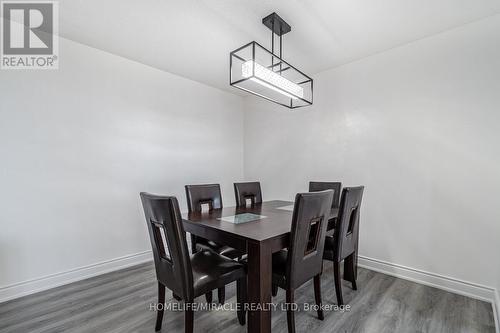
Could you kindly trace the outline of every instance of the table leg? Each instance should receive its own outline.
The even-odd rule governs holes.
[[[248,324],[247,331],[250,333],[271,333],[271,311],[269,311],[269,305],[271,301],[272,267],[272,253],[270,247],[262,242],[248,242],[248,302],[250,306],[260,304],[262,308],[261,310],[249,311],[248,316]]]

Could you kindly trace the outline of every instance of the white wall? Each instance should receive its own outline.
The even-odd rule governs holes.
[[[494,288],[500,283],[498,257],[500,250],[500,213],[498,206],[500,193],[500,15],[492,18],[403,46],[317,75],[315,83],[315,101],[313,107],[291,111],[256,98],[246,98],[245,129],[245,177],[262,181],[265,199],[292,199],[297,191],[306,191],[309,180],[339,180],[348,185],[366,185],[361,223],[360,255]]]
[[[139,197],[139,191],[176,195],[185,210],[184,184],[216,181],[222,184],[225,204],[234,204],[232,181],[243,179],[243,129],[242,98],[231,94],[100,51],[62,39],[60,47],[60,69],[56,71],[0,71],[0,292],[9,285],[148,250],[150,246]]]

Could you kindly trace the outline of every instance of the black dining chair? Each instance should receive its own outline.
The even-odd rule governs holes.
[[[334,191],[334,194],[332,204],[332,209],[336,209],[339,207],[340,195],[342,186],[342,182],[322,182],[310,181],[309,184],[309,192],[313,192],[326,190],[330,189]],[[329,220],[329,224],[327,230],[330,231],[334,229],[337,219],[333,218]]]
[[[300,193],[296,195],[293,213],[289,248],[273,254],[272,261],[272,268],[273,272],[272,279],[273,289],[277,286],[286,290],[286,301],[289,305],[294,302],[294,291],[309,280],[314,279],[314,286],[315,300],[318,307],[317,315],[320,320],[324,319],[323,312],[321,308],[321,293],[320,282],[323,264],[322,265],[326,230],[334,192],[330,190],[320,192],[306,193]],[[287,310],[288,332],[295,332],[294,310],[289,307]]]
[[[322,182],[312,181],[310,182],[309,183],[309,192],[313,192],[322,191],[330,189],[334,191],[334,194],[332,204],[332,208],[338,208],[340,203],[340,196],[342,187],[342,183],[340,182]]]
[[[223,205],[221,192],[219,184],[205,184],[201,185],[186,185],[185,187],[188,209],[189,212],[202,212],[202,205],[208,205],[208,212],[217,209],[222,209]],[[195,235],[191,234],[191,247],[192,253],[194,253],[201,250],[208,249],[232,259],[239,258],[243,255],[241,252],[231,247],[217,243]],[[223,304],[225,300],[225,288],[223,287],[218,290],[218,297],[219,303]],[[212,303],[212,294],[211,292],[206,295],[206,299],[208,303]]]
[[[262,194],[261,189],[260,182],[242,182],[238,183],[234,183],[234,190],[235,194],[236,206],[241,207],[247,207],[247,200],[250,200],[252,206],[258,204],[262,203]]]
[[[194,316],[193,307],[194,298],[233,282],[237,281],[237,300],[239,304],[237,315],[241,325],[245,325],[245,314],[243,306],[246,299],[246,270],[244,265],[207,249],[199,251],[190,256],[188,250],[181,216],[177,199],[172,196],[159,196],[142,192],[140,194],[150,238],[155,265],[158,284],[158,304],[163,304],[157,308],[156,332],[161,329],[164,310],[165,296],[165,288],[170,289],[177,297],[185,302],[185,332],[192,333]]]
[[[324,253],[323,258],[333,262],[334,270],[334,278],[337,300],[338,305],[344,305],[343,300],[341,286],[340,267],[340,263],[345,260],[344,270],[344,275],[350,277],[353,289],[357,291],[356,276],[357,251],[359,238],[359,230],[360,208],[364,189],[363,185],[358,187],[348,187],[343,189],[340,203],[338,219],[333,236],[326,237]]]

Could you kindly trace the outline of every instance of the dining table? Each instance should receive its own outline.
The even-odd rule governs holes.
[[[193,212],[183,214],[183,223],[185,231],[190,233],[224,245],[230,246],[242,252],[247,254],[248,288],[247,300],[248,308],[248,320],[247,331],[253,333],[266,333],[271,332],[271,308],[272,268],[272,254],[281,250],[288,248],[291,228],[294,203],[288,201],[275,200],[244,207],[226,207],[209,211]],[[333,235],[338,208],[331,208],[328,234]],[[353,278],[344,275],[344,279],[349,280]]]

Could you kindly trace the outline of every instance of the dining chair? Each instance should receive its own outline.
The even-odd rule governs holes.
[[[331,204],[334,194],[332,190],[308,193],[300,193],[296,195],[293,213],[289,248],[273,254],[272,261],[272,281],[273,287],[279,287],[286,290],[286,301],[289,305],[294,302],[294,291],[309,280],[314,279],[314,288],[315,300],[318,307],[317,313],[320,320],[324,319],[321,303],[321,294],[320,281],[322,270],[323,254],[327,224],[331,209]],[[294,310],[288,307],[287,311],[288,333],[295,332]]]
[[[208,211],[211,211],[215,209],[222,209],[223,205],[221,192],[219,184],[204,184],[200,185],[185,185],[188,209],[189,212],[201,212],[204,205],[208,206]],[[191,234],[191,249],[193,254],[200,250],[209,249],[217,253],[225,256],[231,259],[240,258],[243,254],[239,251],[231,247],[214,242],[201,237],[197,236]],[[225,300],[225,288],[223,287],[218,290],[218,297],[219,303],[223,304]],[[212,294],[211,292],[206,295],[206,299],[208,303],[212,303]]]
[[[340,195],[342,186],[342,182],[322,182],[313,181],[309,182],[309,192],[313,192],[322,191],[330,189],[334,191],[334,194],[332,204],[332,208],[337,208],[339,207]]]
[[[348,274],[351,278],[352,288],[357,291],[356,276],[357,251],[359,236],[359,226],[360,208],[364,189],[363,185],[358,187],[348,187],[343,189],[340,203],[338,220],[335,228],[334,235],[326,237],[324,253],[323,258],[333,262],[334,270],[334,278],[337,300],[338,305],[344,305],[343,300],[341,287],[340,264],[345,259],[345,270],[349,270]]]
[[[194,316],[193,307],[194,298],[233,282],[237,281],[237,301],[239,305],[237,316],[241,325],[245,325],[245,314],[243,306],[246,299],[246,271],[244,265],[207,249],[199,251],[194,254],[189,255],[179,207],[177,199],[172,196],[159,196],[142,192],[140,195],[144,211],[152,248],[158,284],[158,304],[162,304],[157,309],[156,332],[161,329],[164,310],[165,296],[165,288],[169,289],[180,299],[185,302],[185,333],[192,333]]]
[[[330,189],[334,191],[334,194],[332,204],[332,209],[339,207],[340,195],[342,186],[342,182],[319,182],[311,181],[309,184],[309,192],[313,192],[326,190]],[[329,220],[327,231],[332,231],[335,227],[337,219],[333,218]]]
[[[262,203],[262,194],[261,189],[260,182],[242,182],[238,183],[234,183],[234,189],[236,202],[236,206],[241,207],[247,207],[247,200],[250,200],[252,206],[256,204]]]

